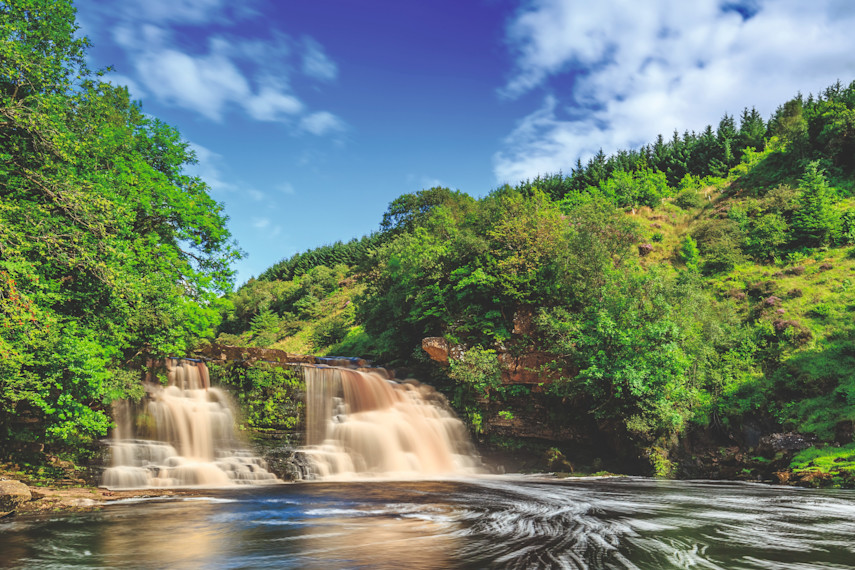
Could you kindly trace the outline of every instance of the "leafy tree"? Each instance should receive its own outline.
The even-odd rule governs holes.
[[[400,196],[390,203],[387,210],[383,215],[380,227],[385,232],[391,232],[412,231],[416,225],[424,221],[433,208],[443,205],[449,205],[453,204],[462,205],[471,202],[471,198],[460,192],[441,187],[435,187]]]
[[[183,173],[183,166],[194,161],[193,153],[173,128],[145,115],[129,98],[127,90],[100,81],[84,65],[87,40],[75,38],[75,11],[69,0],[18,0],[0,3],[0,188],[0,274],[13,320],[0,333],[0,348],[7,353],[0,375],[0,437],[73,444],[106,432],[110,422],[107,412],[110,400],[140,393],[126,370],[141,352],[155,355],[182,353],[197,336],[211,336],[219,318],[219,295],[232,287],[231,261],[239,255],[226,228],[222,207],[211,199],[204,183]],[[15,422],[22,416],[38,422]]]

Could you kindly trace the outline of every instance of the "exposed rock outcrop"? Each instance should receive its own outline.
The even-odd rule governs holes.
[[[450,351],[450,345],[444,337],[427,337],[422,340],[422,347],[431,359],[441,364],[445,365],[449,363]]]
[[[0,517],[5,516],[16,511],[19,507],[33,498],[32,493],[27,485],[15,480],[0,480]]]
[[[298,363],[315,364],[319,363],[318,357],[307,355],[289,353],[281,350],[255,347],[239,347],[216,344],[209,344],[194,352],[197,356],[214,361],[245,361],[250,363],[259,362],[264,362],[284,364],[293,364]]]

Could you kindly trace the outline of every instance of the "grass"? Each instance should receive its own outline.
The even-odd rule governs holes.
[[[794,457],[790,465],[793,472],[801,477],[804,483],[816,486],[851,487],[855,486],[855,443],[840,447],[811,447],[801,452]]]

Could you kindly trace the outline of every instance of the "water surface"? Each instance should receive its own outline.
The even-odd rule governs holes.
[[[671,482],[642,479],[555,479],[507,476],[447,481],[311,483],[212,492],[203,497],[111,504],[100,511],[34,519],[22,518],[0,521],[0,565],[31,568],[89,568],[98,567],[170,568],[622,568],[778,569],[855,568],[855,492],[810,490],[735,483]]]

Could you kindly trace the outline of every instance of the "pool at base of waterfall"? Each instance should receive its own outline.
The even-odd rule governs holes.
[[[213,490],[204,496],[112,503],[97,511],[41,517],[13,517],[0,521],[0,551],[3,565],[39,568],[106,567],[305,568],[694,568],[761,569],[851,568],[855,560],[855,491],[812,490],[742,483],[662,481],[642,478],[570,479],[510,475],[412,481],[377,481],[323,482]]]

